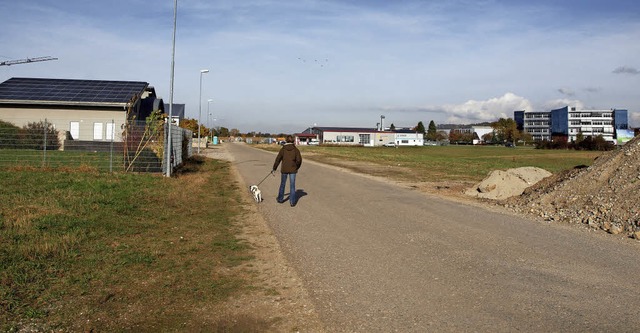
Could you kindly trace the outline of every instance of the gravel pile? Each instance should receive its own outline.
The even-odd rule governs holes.
[[[586,225],[592,228],[603,230],[613,234],[625,234],[640,240],[640,135],[624,145],[621,149],[605,153],[596,159],[592,166],[574,169],[545,179],[524,191],[522,195],[504,200],[501,204],[519,213],[533,215],[549,221],[555,221]]]
[[[551,173],[543,169],[535,167],[521,167],[519,168],[509,169],[505,171],[499,170],[494,170],[482,181],[464,192],[467,195],[479,198],[501,200],[522,194],[527,188],[535,184],[541,180],[552,175]]]

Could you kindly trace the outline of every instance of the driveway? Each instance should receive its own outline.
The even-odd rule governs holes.
[[[292,266],[297,270],[328,332],[370,332],[513,331],[536,332],[547,331],[580,332],[588,331],[631,332],[640,327],[640,295],[638,288],[640,245],[635,241],[563,225],[543,223],[431,196],[387,182],[304,160],[296,184],[301,195],[297,207],[275,203],[279,177],[269,177],[260,185],[265,201],[257,207],[275,234]],[[229,143],[225,147],[234,158],[234,164],[247,185],[259,182],[271,169],[275,155],[243,144]]]

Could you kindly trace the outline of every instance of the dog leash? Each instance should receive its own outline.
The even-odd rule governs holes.
[[[275,174],[273,172],[269,172],[256,186],[258,186],[267,179],[269,175],[274,175],[275,178]]]

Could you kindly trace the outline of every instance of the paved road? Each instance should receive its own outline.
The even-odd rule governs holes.
[[[640,244],[609,235],[528,220],[427,196],[416,191],[313,163],[305,160],[298,176],[298,189],[304,193],[296,207],[274,202],[279,178],[269,178],[260,186],[266,200],[258,207],[281,243],[287,257],[298,271],[329,332],[440,332],[445,331],[514,332],[584,332],[588,331],[621,332],[637,331],[640,326]],[[227,144],[227,149],[235,158],[235,164],[247,184],[259,182],[270,170],[276,154],[258,150],[243,144]]]

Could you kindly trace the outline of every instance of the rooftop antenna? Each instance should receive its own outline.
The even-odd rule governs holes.
[[[12,65],[29,63],[47,61],[54,60],[58,60],[58,58],[56,58],[49,56],[45,56],[43,57],[38,57],[21,59],[4,61],[0,62],[0,66],[8,66]]]

